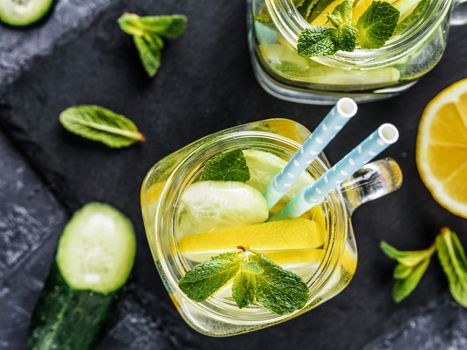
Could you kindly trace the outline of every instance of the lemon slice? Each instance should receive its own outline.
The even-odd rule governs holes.
[[[268,209],[266,201],[260,192],[254,188],[244,183],[238,182],[202,181],[190,185],[181,196],[178,224],[176,227],[176,234],[179,239],[184,235],[210,231],[215,229],[262,223],[268,219]]]
[[[324,245],[324,233],[321,227],[315,222],[311,220],[299,218],[300,219],[269,222],[261,224],[220,229],[205,233],[185,236],[179,241],[178,250],[188,259],[195,262],[205,261],[212,256],[227,252],[238,250],[239,245],[240,247],[270,256],[272,260],[279,264],[300,263],[319,260],[323,257],[321,252],[315,252]]]
[[[250,173],[250,180],[246,183],[263,193],[265,189],[274,176],[280,172],[287,163],[285,160],[271,153],[257,150],[245,150],[243,151]],[[314,181],[313,177],[305,171],[297,180],[296,182],[284,196],[282,200],[289,201],[299,194],[301,190]]]
[[[416,157],[417,165],[421,178],[437,202],[451,212],[467,219],[467,79],[463,79],[447,88],[434,98],[427,106],[420,121],[417,140]]]

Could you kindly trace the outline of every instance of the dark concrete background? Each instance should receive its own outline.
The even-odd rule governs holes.
[[[122,1],[112,4],[102,0],[99,6],[90,6],[81,0],[67,0],[57,10],[69,15],[56,18],[54,14],[44,23],[25,32],[0,28],[0,123],[37,174],[23,179],[24,188],[0,187],[5,202],[27,201],[22,206],[33,211],[45,206],[48,189],[56,196],[47,214],[37,214],[40,218],[59,215],[61,222],[54,225],[43,224],[49,243],[34,248],[34,259],[43,262],[43,267],[37,269],[35,286],[19,300],[11,301],[9,294],[0,294],[0,302],[14,305],[23,315],[19,323],[24,331],[28,316],[53,253],[53,246],[65,216],[89,201],[105,201],[123,210],[134,222],[138,235],[138,252],[135,270],[127,291],[101,348],[139,349],[195,347],[199,348],[252,349],[265,346],[276,349],[303,347],[320,349],[379,348],[437,348],[436,342],[422,340],[439,332],[442,343],[461,349],[467,342],[462,330],[467,318],[465,310],[450,302],[445,279],[435,260],[413,296],[398,306],[390,298],[392,264],[377,248],[382,238],[402,248],[416,249],[428,246],[441,226],[448,225],[459,232],[465,244],[466,221],[442,209],[431,197],[419,178],[415,164],[415,140],[419,118],[426,103],[443,88],[467,75],[466,28],[452,29],[445,57],[438,67],[409,91],[394,99],[362,106],[359,114],[331,145],[327,153],[331,161],[336,161],[382,122],[393,122],[401,130],[401,141],[386,152],[400,163],[405,176],[404,188],[388,197],[366,205],[355,212],[354,223],[360,256],[357,274],[351,285],[339,296],[313,311],[287,323],[262,331],[227,339],[208,338],[192,332],[175,313],[153,265],[145,239],[138,199],[141,181],[150,166],[165,155],[206,134],[238,124],[270,117],[286,117],[294,119],[312,129],[329,108],[298,105],[274,99],[262,90],[254,79],[249,62],[246,39],[245,4],[241,1],[157,1]],[[112,150],[69,134],[58,124],[58,114],[68,106],[82,103],[93,103],[105,106],[132,118],[149,141],[124,150]],[[144,14],[182,13],[188,15],[189,23],[185,36],[167,46],[163,54],[162,69],[154,80],[146,78],[130,38],[120,31],[115,21],[124,10]],[[0,333],[0,348],[21,347],[21,334]],[[9,184],[16,178],[14,167],[1,166],[0,178]],[[25,258],[15,270],[18,281],[28,276],[27,263],[30,258]],[[0,148],[22,167],[28,167],[8,145]],[[34,200],[21,199],[32,186],[39,186],[41,194],[33,195]],[[64,34],[47,36],[47,32],[59,30]],[[428,318],[432,331],[423,333]],[[69,14],[78,6],[81,10],[76,17]],[[0,206],[0,215],[9,211]],[[13,227],[29,226],[13,222]]]

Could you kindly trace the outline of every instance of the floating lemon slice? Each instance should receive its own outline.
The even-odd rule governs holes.
[[[416,157],[417,165],[421,178],[437,202],[453,213],[467,219],[467,79],[463,79],[447,88],[438,95],[427,105],[420,122],[417,140]]]
[[[300,218],[292,220],[270,222],[256,225],[244,226],[215,230],[210,232],[191,235],[183,237],[179,242],[179,251],[188,259],[194,262],[200,262],[205,261],[211,257],[225,252],[236,251],[238,246],[269,256],[275,263],[282,264],[303,263],[319,261],[323,258],[322,248],[324,241],[324,231],[315,221]]]

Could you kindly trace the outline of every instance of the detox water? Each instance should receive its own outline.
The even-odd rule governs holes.
[[[177,208],[175,230],[176,249],[184,270],[189,271],[197,265],[223,253],[235,252],[241,249],[248,249],[265,255],[283,268],[298,275],[305,283],[310,283],[324,261],[327,246],[329,242],[329,233],[327,229],[332,211],[325,203],[312,209],[298,219],[264,224],[268,217],[276,212],[314,180],[311,172],[305,172],[277,205],[269,212],[262,194],[269,182],[285,165],[287,161],[272,153],[253,149],[242,149],[251,176],[246,182],[222,181],[203,181],[202,176],[204,169],[200,168],[182,194]],[[356,269],[356,254],[349,245],[344,245],[340,266],[322,288],[319,294],[315,296],[313,303],[317,303],[350,281]],[[232,283],[229,282],[212,296],[207,303],[213,309],[220,308],[232,313],[256,315],[262,307],[254,304],[240,310],[232,297]]]

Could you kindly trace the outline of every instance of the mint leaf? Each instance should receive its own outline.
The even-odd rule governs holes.
[[[232,181],[245,182],[250,179],[250,173],[243,152],[240,150],[234,150],[222,154],[207,162],[200,176],[200,181]]]
[[[323,27],[315,26],[305,30],[300,34],[297,46],[298,53],[303,56],[309,57],[331,55],[339,50],[348,51],[354,51],[356,44],[356,40],[357,34],[355,29],[352,25],[352,2],[349,0],[345,0],[335,8],[332,14],[328,15],[328,20],[337,28]]]
[[[438,257],[448,280],[451,293],[454,299],[460,304],[465,307],[467,307],[467,259],[463,248],[457,235],[447,228],[443,228],[436,239],[436,244],[438,252]]]
[[[134,42],[139,54],[142,63],[145,70],[149,77],[154,77],[159,69],[161,64],[161,53],[160,48],[161,42],[154,38],[147,41],[142,37],[137,36],[133,36]]]
[[[395,248],[387,243],[383,241],[380,243],[380,247],[387,256],[397,261],[401,264],[405,266],[412,267],[417,265],[421,262],[427,258],[431,257],[434,251],[435,247],[433,246],[425,250],[415,251],[400,251]]]
[[[239,270],[242,260],[242,253],[226,253],[214,257],[204,263],[196,265],[192,270],[188,271],[184,277],[179,282],[179,286],[184,293],[191,299],[198,302],[206,300],[210,296],[226,284],[230,279],[236,275]]]
[[[408,277],[412,272],[413,271],[413,267],[400,264],[398,264],[394,270],[393,275],[394,279],[404,279]]]
[[[400,302],[412,293],[412,292],[417,286],[422,277],[426,270],[429,265],[431,259],[425,259],[419,264],[412,268],[409,275],[403,279],[397,279],[394,286],[392,294],[393,298],[396,302]]]
[[[336,31],[335,28],[317,26],[303,30],[300,35],[297,44],[297,50],[300,55],[305,57],[322,56],[332,55],[338,51],[338,49],[335,44],[333,36]]]
[[[232,296],[236,303],[239,308],[244,308],[250,304],[255,302],[256,292],[257,294],[256,276],[264,272],[262,268],[256,263],[247,261],[242,263],[241,266],[240,271],[233,281],[232,292]]]
[[[304,307],[309,298],[307,285],[303,282],[299,276],[278,266],[265,256],[260,254],[254,254],[250,259],[258,264],[262,268],[264,272],[255,276],[257,289],[256,296],[256,301],[266,308],[280,315],[292,312],[300,309]]]
[[[337,49],[339,50],[351,52],[355,50],[356,44],[357,33],[355,29],[352,25],[348,24],[340,25],[332,35],[332,39]]]
[[[360,17],[357,24],[358,32],[358,38],[361,48],[372,49],[383,47],[385,43],[393,34],[396,28],[399,18],[399,11],[387,2],[379,1],[374,1],[364,13]]]
[[[186,16],[180,15],[152,16],[139,16],[135,14],[125,13],[118,20],[121,29],[125,32],[131,35],[141,36],[148,35],[155,35],[164,37],[170,39],[174,39],[180,36],[185,31],[187,20]]]
[[[112,148],[119,148],[131,145],[138,141],[145,141],[144,137],[138,130],[135,124],[127,118],[102,107],[94,105],[81,105],[71,107],[64,110],[59,117],[60,122],[64,128],[73,133],[88,139],[101,142]]]

